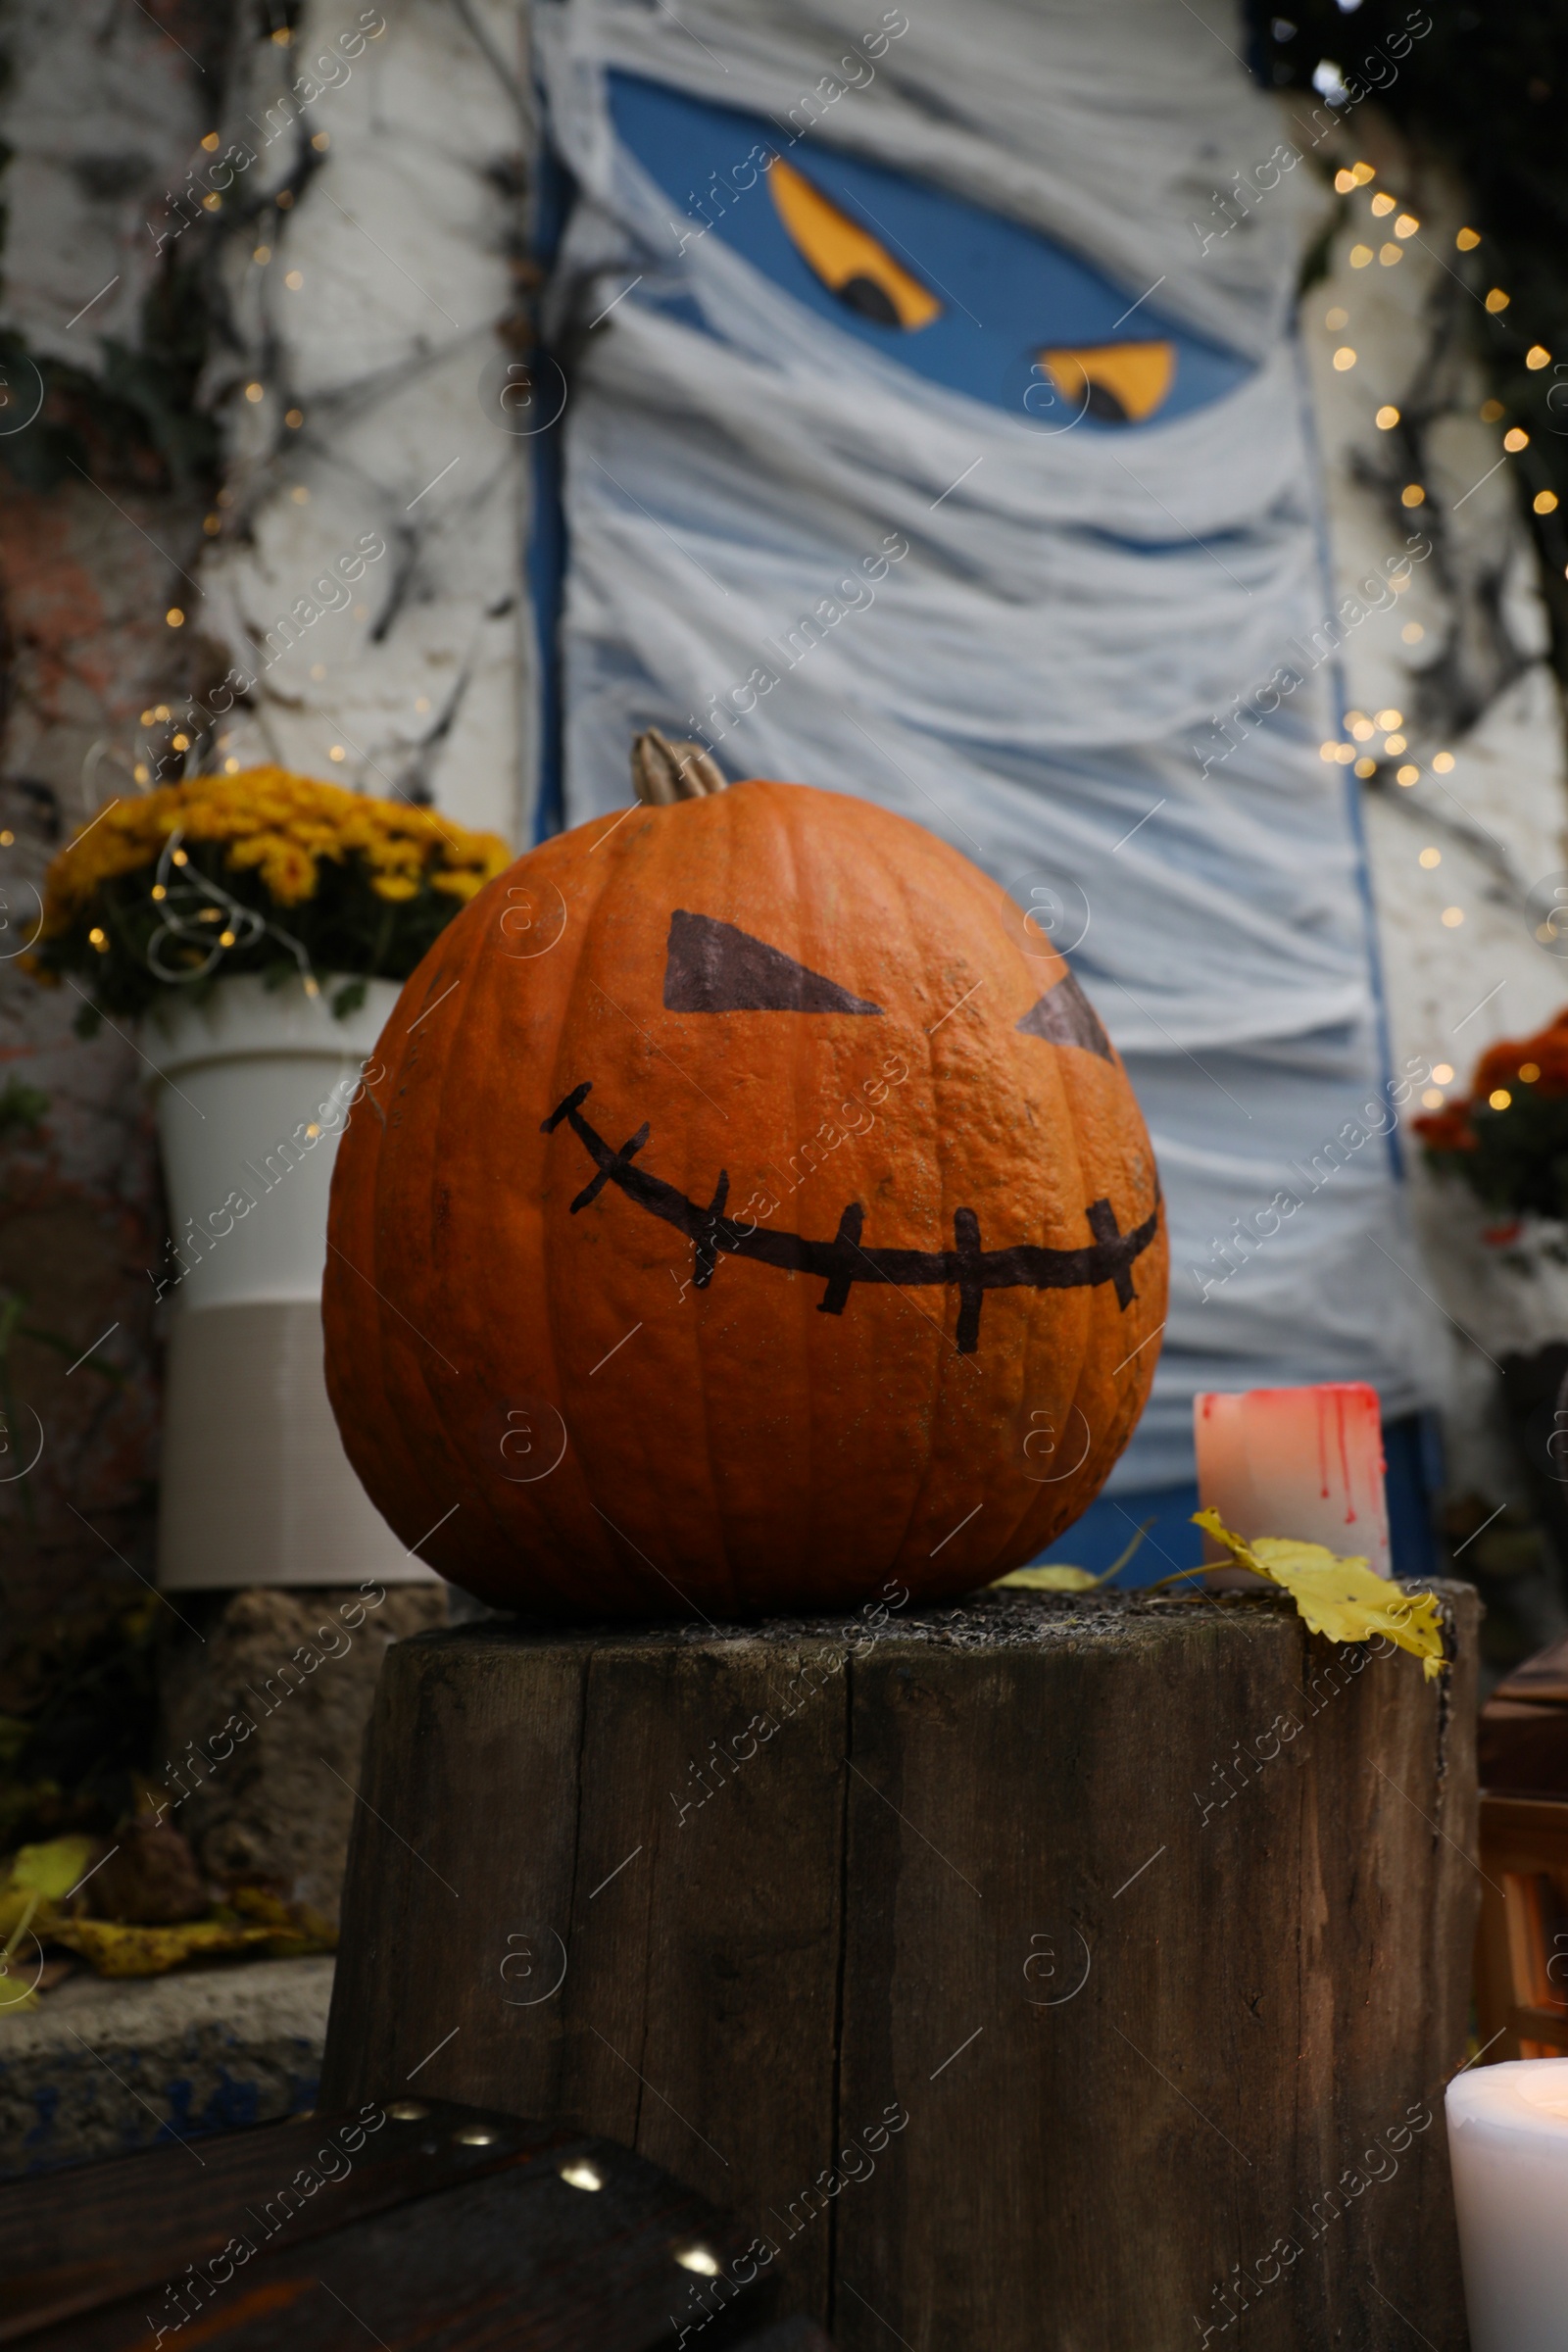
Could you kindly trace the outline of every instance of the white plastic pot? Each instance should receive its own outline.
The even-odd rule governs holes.
[[[172,1236],[152,1273],[159,1295],[170,1302],[158,1578],[166,1589],[345,1585],[365,1581],[433,1581],[433,1571],[407,1553],[366,1495],[342,1448],[324,1387],[320,1298],[331,1167],[341,1128],[400,990],[396,981],[369,981],[364,1005],[341,1021],[329,1010],[334,982],[313,999],[296,978],[270,991],[257,975],[221,979],[200,1004],[172,988],[141,1027],[141,1044],[155,1095]]]

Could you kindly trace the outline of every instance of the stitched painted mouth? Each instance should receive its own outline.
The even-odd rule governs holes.
[[[647,1122],[618,1149],[611,1146],[580,1113],[592,1082],[584,1082],[565,1097],[540,1127],[548,1135],[564,1120],[592,1157],[598,1171],[569,1204],[572,1215],[594,1204],[607,1184],[612,1184],[640,1208],[673,1227],[694,1244],[696,1289],[710,1287],[721,1256],[729,1255],[817,1277],[827,1286],[817,1311],[842,1315],[856,1283],[887,1283],[899,1288],[956,1286],[960,1299],[956,1344],[960,1354],[978,1351],[984,1292],[1018,1287],[1041,1290],[1113,1286],[1122,1311],[1135,1300],[1132,1265],[1156,1238],[1160,1205],[1137,1228],[1121,1234],[1108,1198],[1087,1203],[1084,1215],[1093,1239],[1087,1247],[1064,1250],[1024,1244],[987,1251],[982,1246],[978,1215],[962,1206],[954,1212],[955,1248],[931,1251],[861,1248],[864,1207],[853,1201],[842,1211],[834,1238],[820,1241],[725,1217],[728,1174],[720,1170],[711,1201],[705,1207],[634,1163],[652,1134]]]

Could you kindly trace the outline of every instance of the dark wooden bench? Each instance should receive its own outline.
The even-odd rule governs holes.
[[[14,2184],[0,2190],[0,2343],[41,2352],[660,2352],[689,2341],[710,2352],[831,2352],[826,2336],[805,2320],[777,2319],[778,2280],[745,2230],[653,2164],[612,2141],[447,2101],[407,2098],[191,2141]]]

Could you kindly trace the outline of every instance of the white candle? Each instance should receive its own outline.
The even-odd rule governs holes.
[[[1568,2058],[1498,2063],[1467,2070],[1449,2083],[1446,2094],[1447,2125],[1472,2352],[1561,2352],[1568,2339]]]
[[[1200,1394],[1195,1399],[1195,1435],[1200,1502],[1217,1510],[1224,1525],[1247,1540],[1269,1536],[1318,1543],[1342,1556],[1362,1556],[1381,1577],[1392,1573],[1378,1394],[1365,1384],[1329,1384],[1315,1387]]]

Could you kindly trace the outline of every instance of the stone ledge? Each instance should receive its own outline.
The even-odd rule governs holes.
[[[0,2179],[133,2151],[155,2143],[270,2121],[309,2109],[316,2100],[335,1963],[328,1957],[210,1967],[149,1980],[109,1982],[86,1976],[70,1978],[34,2010],[0,2020]]]

